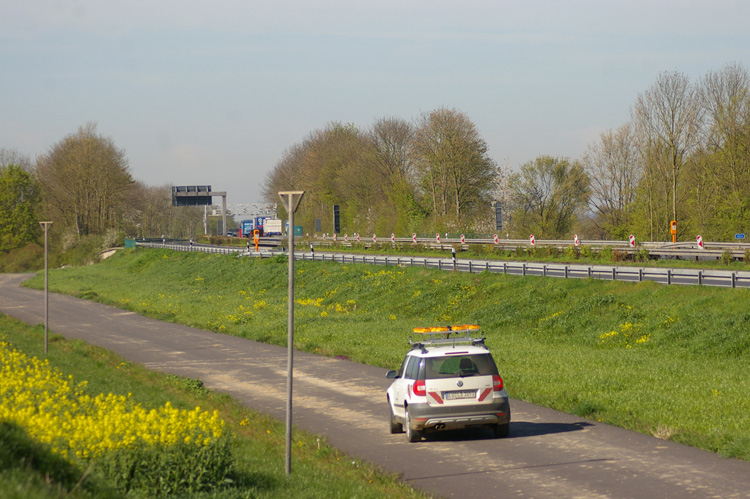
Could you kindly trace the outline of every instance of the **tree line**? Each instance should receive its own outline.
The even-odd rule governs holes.
[[[112,246],[126,235],[132,237],[195,237],[195,233],[202,233],[203,212],[196,208],[176,208],[171,206],[171,186],[151,187],[133,179],[124,150],[117,147],[112,139],[98,134],[95,123],[88,123],[55,144],[33,161],[10,149],[0,149],[0,255],[6,256],[14,251],[23,250],[38,254],[41,231],[39,220],[50,220],[54,222],[51,229],[51,240],[55,250],[59,253],[90,239],[103,246]]]
[[[380,233],[410,233],[414,231],[457,231],[469,226],[489,230],[489,209],[497,169],[494,161],[489,157],[487,145],[467,115],[452,109],[440,109],[424,114],[414,123],[393,117],[380,119],[368,130],[361,130],[352,124],[330,123],[324,129],[313,131],[303,141],[288,148],[265,180],[263,191],[267,202],[277,202],[279,190],[302,190],[307,191],[295,219],[304,227],[314,228],[319,218],[324,232],[332,232],[332,206],[339,205],[341,230],[345,232]]]
[[[577,159],[542,155],[513,171],[507,164],[500,166],[489,156],[487,144],[469,118],[458,110],[443,108],[424,113],[412,122],[393,117],[378,119],[368,130],[333,121],[287,149],[265,180],[264,195],[268,202],[277,202],[280,190],[306,190],[296,218],[303,227],[315,227],[319,218],[322,232],[332,232],[332,206],[340,205],[341,232],[410,233],[451,232],[486,233],[495,231],[495,204],[501,207],[503,232],[513,237],[570,238],[575,233],[590,239],[624,239],[636,233],[639,240],[670,240],[670,221],[677,221],[678,239],[690,240],[700,233],[707,240],[727,240],[750,229],[750,76],[741,64],[730,64],[693,82],[683,73],[668,71],[660,73],[653,84],[638,96],[630,111],[630,120],[615,130],[607,130]]]
[[[640,240],[670,240],[670,221],[677,221],[679,240],[691,240],[699,233],[706,240],[729,240],[750,228],[750,77],[745,67],[735,62],[691,82],[687,75],[672,71],[661,72],[651,86],[639,94],[631,107],[629,121],[616,129],[604,131],[579,159],[542,155],[514,169],[491,158],[486,141],[466,113],[446,107],[427,112],[410,121],[395,117],[378,118],[370,128],[335,122],[309,133],[301,142],[291,145],[267,175],[262,189],[267,202],[277,203],[279,190],[307,191],[295,219],[308,232],[315,232],[318,219],[323,232],[333,232],[333,205],[339,205],[341,233],[412,234],[444,233],[489,234],[496,232],[495,207],[501,207],[503,232],[515,238],[570,239],[575,232],[586,239],[625,239],[632,233]],[[52,239],[63,249],[91,236],[113,241],[123,236],[192,238],[203,232],[203,212],[197,207],[172,207],[170,186],[148,186],[132,178],[125,151],[97,132],[95,123],[88,123],[59,141],[33,161],[9,149],[0,148],[0,255],[40,242],[39,220],[53,220]],[[287,217],[279,203],[280,218]]]

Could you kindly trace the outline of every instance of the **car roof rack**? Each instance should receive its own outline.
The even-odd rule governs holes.
[[[479,325],[475,324],[463,324],[463,325],[428,327],[417,327],[412,330],[418,336],[415,341],[410,336],[409,343],[414,348],[420,348],[423,350],[428,346],[465,344],[478,345],[486,347],[484,334],[481,330]]]

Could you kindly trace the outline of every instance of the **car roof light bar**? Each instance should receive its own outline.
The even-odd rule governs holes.
[[[485,337],[478,324],[465,324],[463,325],[428,327],[418,327],[413,329],[414,334],[421,336],[415,342],[410,336],[409,343],[414,347],[423,349],[427,346],[446,344],[454,345],[459,344],[468,344],[485,346]]]

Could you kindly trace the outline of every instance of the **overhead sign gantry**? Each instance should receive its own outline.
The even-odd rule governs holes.
[[[227,230],[226,217],[226,191],[212,191],[211,185],[201,185],[197,186],[172,186],[172,206],[208,206],[212,205],[212,196],[222,196],[222,235],[226,235]]]

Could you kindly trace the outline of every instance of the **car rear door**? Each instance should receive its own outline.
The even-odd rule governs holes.
[[[487,366],[486,362],[474,355],[468,354],[454,354],[446,357],[428,359],[425,371],[425,383],[427,394],[427,401],[429,406],[454,406],[490,404],[493,400],[492,394],[493,386],[492,370],[497,368]]]

